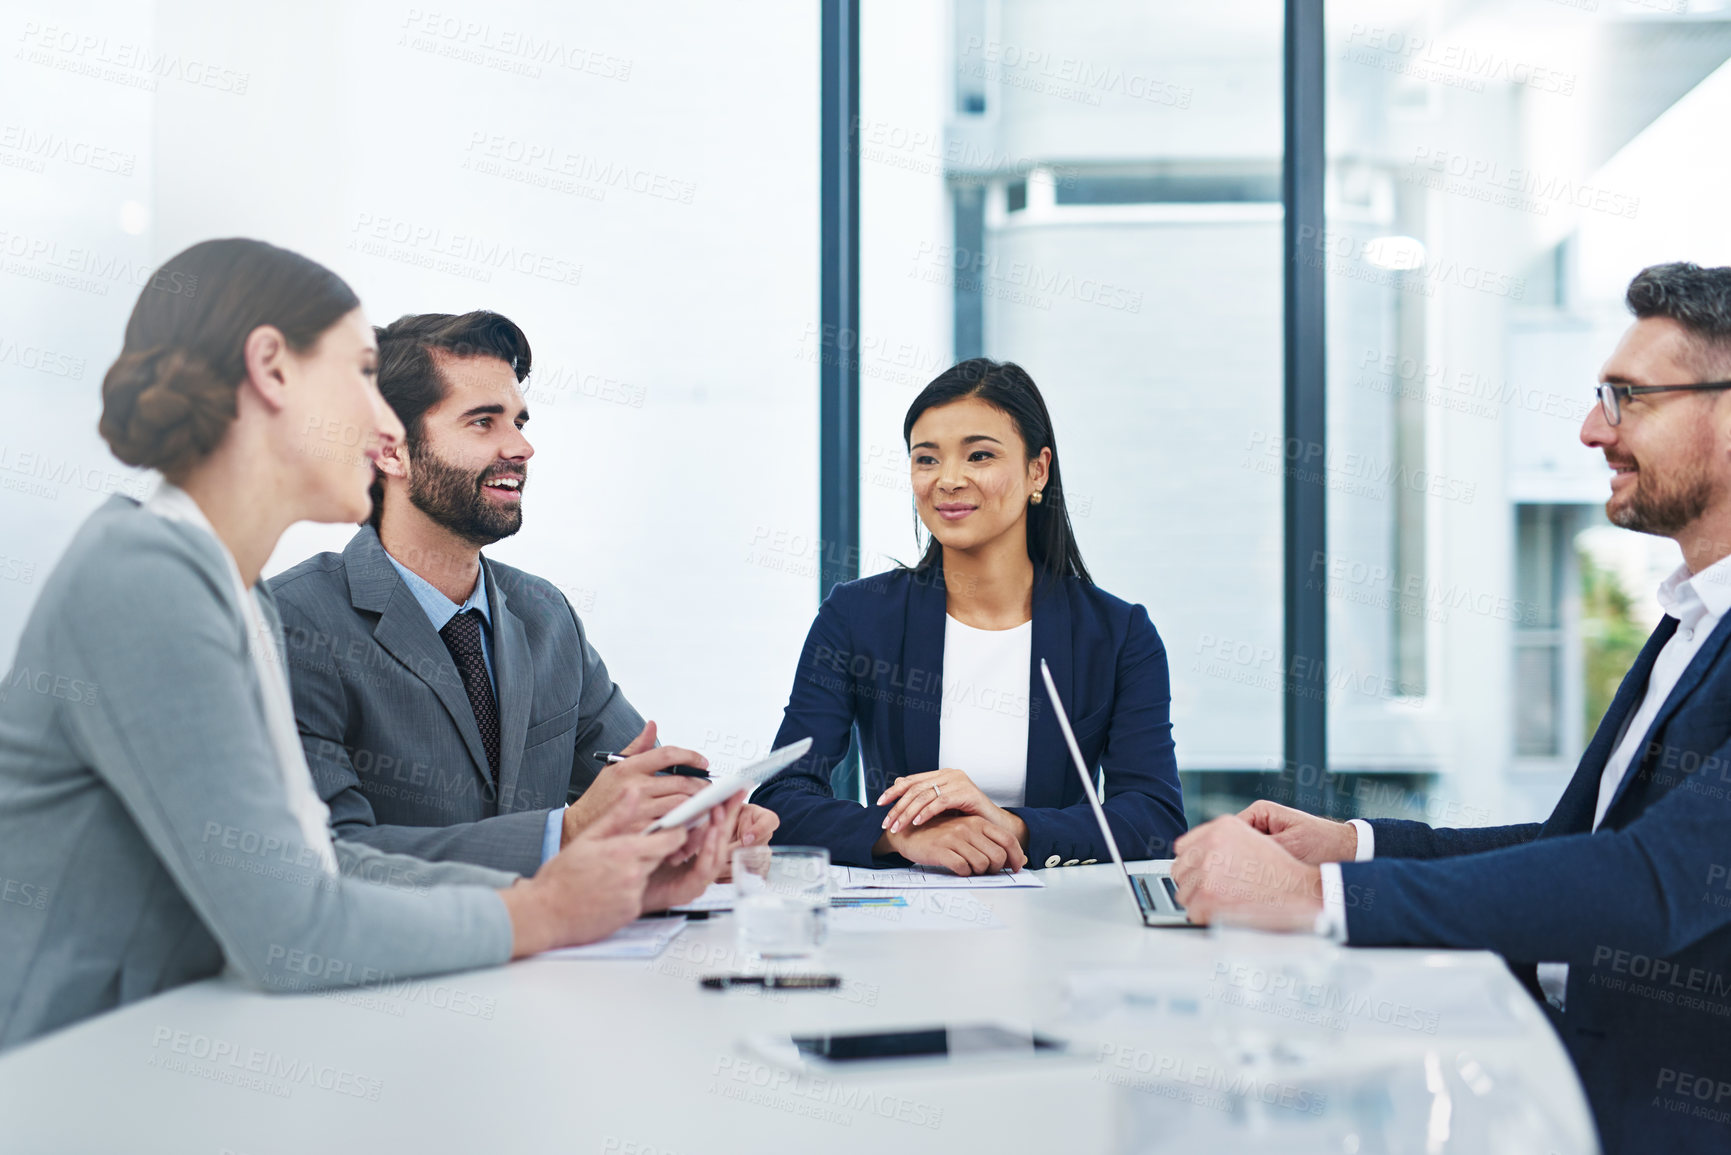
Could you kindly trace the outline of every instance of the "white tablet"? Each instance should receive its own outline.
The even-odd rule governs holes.
[[[713,782],[652,823],[644,833],[649,833],[681,825],[688,827],[714,807],[723,803],[737,794],[748,790],[794,762],[807,753],[813,741],[808,737],[769,753],[767,757],[744,767],[727,778]]]

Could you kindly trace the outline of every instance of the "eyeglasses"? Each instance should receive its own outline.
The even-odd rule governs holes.
[[[1731,381],[1706,383],[1669,385],[1628,385],[1603,382],[1595,387],[1598,400],[1608,423],[1614,427],[1620,424],[1622,399],[1636,395],[1665,392],[1731,389]]]

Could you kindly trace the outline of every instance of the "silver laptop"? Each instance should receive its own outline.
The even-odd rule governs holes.
[[[1147,873],[1131,874],[1125,864],[1108,823],[1092,775],[1087,767],[1073,733],[1071,725],[1046,662],[1041,659],[1041,672],[1059,724],[1088,799],[1113,861],[1122,873],[1135,901],[1142,923],[1149,927],[1190,926],[1185,910],[1178,902],[1176,887],[1165,867]]]

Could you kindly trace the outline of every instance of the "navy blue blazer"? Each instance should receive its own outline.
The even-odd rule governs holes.
[[[1704,643],[1663,705],[1597,832],[1591,826],[1602,772],[1629,716],[1637,709],[1658,653],[1677,628],[1677,618],[1665,617],[1628,673],[1555,810],[1544,823],[1473,830],[1434,830],[1417,822],[1375,821],[1376,858],[1361,864],[1343,864],[1349,940],[1356,945],[1420,945],[1488,949],[1501,953],[1536,991],[1533,963],[1569,962],[1565,1012],[1551,1016],[1581,1075],[1607,1153],[1731,1150],[1731,666],[1729,614]]]
[[[1110,857],[1048,701],[1038,662],[1047,660],[1086,761],[1104,771],[1104,807],[1120,850],[1128,858],[1170,858],[1172,843],[1186,828],[1169,715],[1170,695],[1166,652],[1145,610],[1073,578],[1037,580],[1033,600],[1031,658],[1028,680],[1029,728],[1025,806],[1009,808],[1028,824],[1030,866],[1051,866]],[[845,756],[856,728],[867,797],[874,800],[896,777],[938,769],[946,597],[941,564],[924,573],[899,569],[835,587],[821,606],[804,646],[776,747],[811,736],[811,753],[758,788],[752,800],[775,811],[781,820],[774,843],[828,846],[835,863],[866,866],[904,861],[898,856],[873,858],[886,808],[833,797],[830,772]]]

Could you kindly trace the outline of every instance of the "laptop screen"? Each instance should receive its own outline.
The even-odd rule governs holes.
[[[1064,738],[1083,785],[1084,791],[1106,843],[1113,862],[1117,865],[1124,878],[1140,917],[1145,907],[1119,850],[1103,809],[1098,793],[1074,735],[1067,713],[1045,659],[1040,660],[1041,673]]]

